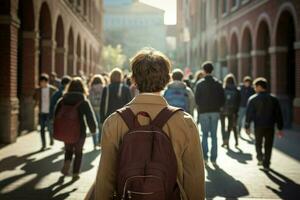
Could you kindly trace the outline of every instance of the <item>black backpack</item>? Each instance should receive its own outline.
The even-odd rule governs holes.
[[[180,200],[180,191],[176,181],[177,181],[177,162],[174,150],[171,142],[168,136],[162,129],[165,124],[172,116],[174,114],[182,109],[167,107],[160,112],[153,121],[147,112],[140,112],[135,115],[129,107],[126,107],[117,111],[125,122],[129,129],[129,130],[124,136],[119,151],[117,170],[117,190],[114,199],[121,200],[125,200],[129,199],[134,200]],[[150,124],[145,126],[140,125],[137,119],[138,115],[144,116],[150,118]]]

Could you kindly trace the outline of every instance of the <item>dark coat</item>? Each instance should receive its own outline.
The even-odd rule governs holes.
[[[121,90],[121,94],[119,97],[119,91],[120,83],[112,83],[104,88],[101,99],[100,110],[100,121],[103,123],[107,117],[118,109],[122,108],[125,105],[130,102],[132,98],[131,93],[129,87],[123,84]],[[105,113],[106,102],[107,98],[107,88],[109,88],[109,93],[107,105],[107,112]]]
[[[225,99],[224,94],[224,90],[221,83],[215,78],[209,75],[204,78],[198,81],[196,85],[195,96],[195,100],[198,107],[198,112],[201,113],[220,112],[220,108],[224,105]]]
[[[262,92],[254,95],[249,98],[246,114],[246,120],[245,127],[246,129],[250,127],[251,120],[252,121],[254,121],[255,127],[258,128],[274,128],[275,124],[277,124],[278,129],[281,130],[283,129],[283,121],[281,109],[279,102],[276,97],[273,96],[266,92]]]
[[[85,137],[86,135],[86,126],[88,125],[89,128],[92,133],[96,133],[97,121],[94,112],[90,103],[88,99],[81,93],[69,92],[71,93],[66,93],[58,102],[55,111],[55,116],[59,110],[60,109],[62,104],[71,105],[75,105],[80,102],[83,102],[79,105],[78,109],[80,120],[81,133],[81,137]]]
[[[251,87],[245,87],[243,84],[241,87],[240,85],[240,90],[241,98],[240,107],[246,107],[249,99],[251,96],[255,94],[255,92],[253,88],[254,87],[249,86]]]
[[[235,85],[230,85],[226,87],[224,93],[225,95],[225,103],[221,110],[221,113],[225,115],[229,114],[234,114],[238,113],[240,105],[241,97],[240,92]],[[228,94],[232,95],[232,99],[228,99],[226,96]]]

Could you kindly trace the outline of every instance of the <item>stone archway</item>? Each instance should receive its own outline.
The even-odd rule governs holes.
[[[72,75],[76,74],[76,70],[74,70],[75,65],[74,64],[75,57],[74,50],[74,35],[72,27],[71,27],[69,31],[68,38],[68,55],[67,70],[67,74],[71,76],[74,76]]]
[[[234,74],[236,78],[237,76],[238,78],[238,62],[237,57],[239,44],[238,46],[238,38],[236,33],[233,33],[230,39],[230,55],[228,59],[229,61],[229,65],[228,67],[230,72]]]
[[[50,74],[53,70],[54,52],[55,44],[53,40],[52,39],[52,23],[50,11],[48,4],[45,2],[41,5],[39,22],[40,44],[40,50],[39,69],[39,73],[46,73]]]
[[[56,43],[55,60],[55,71],[59,77],[63,76],[65,73],[65,60],[66,56],[65,55],[66,53],[64,41],[65,39],[64,27],[63,20],[61,16],[58,16],[56,24],[56,32],[55,39]]]
[[[275,45],[277,46],[271,48],[272,58],[272,65],[274,66],[272,74],[272,90],[275,94],[279,96],[283,112],[285,127],[291,127],[293,116],[292,107],[293,109],[293,101],[295,97],[296,93],[296,61],[294,45],[296,38],[295,20],[292,14],[287,10],[283,10],[278,19],[275,32]]]
[[[20,26],[18,34],[18,63],[17,94],[19,101],[19,132],[30,131],[34,130],[36,126],[37,122],[37,118],[35,114],[34,102],[33,101],[32,96],[35,88],[38,83],[38,52],[36,48],[38,45],[38,33],[35,27],[35,18],[33,1],[29,0],[25,2],[20,0],[19,3],[18,16],[20,20]]]
[[[81,46],[81,39],[79,34],[77,37],[77,47],[76,51],[77,59],[76,72],[80,74],[81,72],[82,74],[82,61]]]
[[[255,76],[260,77],[265,77],[271,84],[271,70],[270,55],[268,51],[270,47],[270,32],[268,24],[265,20],[263,20],[259,23],[258,28],[256,34],[256,39],[255,43],[256,49],[251,53],[254,58],[253,62],[254,66],[254,72]]]
[[[239,54],[238,55],[239,60],[238,79],[240,81],[246,76],[252,76],[252,61],[251,52],[253,48],[252,43],[252,36],[251,31],[249,27],[246,27],[242,33],[241,44],[241,50]]]

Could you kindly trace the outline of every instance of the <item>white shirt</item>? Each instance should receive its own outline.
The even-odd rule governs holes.
[[[41,113],[43,113],[48,114],[50,109],[50,90],[49,85],[48,87],[42,88],[41,89]]]

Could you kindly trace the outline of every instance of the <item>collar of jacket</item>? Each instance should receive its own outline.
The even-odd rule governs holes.
[[[168,105],[165,99],[161,96],[156,94],[148,93],[143,93],[138,95],[127,105],[138,104],[153,104],[166,106]]]

